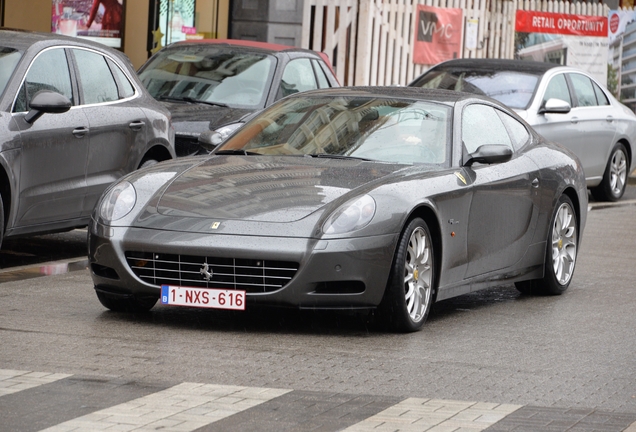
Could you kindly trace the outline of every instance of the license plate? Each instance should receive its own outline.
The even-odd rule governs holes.
[[[204,308],[211,308],[237,310],[245,310],[245,291],[237,290],[214,289],[176,286],[168,285],[162,285],[161,300],[161,304],[185,306]]]

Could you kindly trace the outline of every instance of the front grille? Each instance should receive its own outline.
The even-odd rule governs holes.
[[[147,283],[159,286],[166,285],[245,290],[250,293],[258,293],[275,291],[285,286],[294,276],[298,268],[298,263],[278,261],[211,257],[141,252],[126,252],[127,262],[134,274]],[[207,270],[211,277],[209,281],[205,278],[203,270]]]

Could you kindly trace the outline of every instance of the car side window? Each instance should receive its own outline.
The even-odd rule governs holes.
[[[61,94],[65,96],[73,103],[73,95],[68,63],[65,50],[61,48],[56,49],[51,49],[43,52],[34,60],[29,69],[24,82],[19,90],[13,110],[13,112],[21,112],[28,111],[30,101],[36,93],[42,90],[50,90]]]
[[[597,104],[596,94],[593,87],[592,82],[589,78],[581,74],[571,73],[569,76],[572,83],[577,100],[578,103],[577,106],[585,107],[586,106],[596,106]]]
[[[318,80],[318,85],[320,89],[326,88],[330,88],[331,86],[323,69],[320,64],[321,63],[317,60],[311,60],[312,64],[314,68],[315,74]]]
[[[133,96],[135,92],[134,86],[130,82],[125,74],[112,60],[108,59],[107,61],[111,69],[116,76],[119,85],[120,91],[119,89],[120,98],[127,98]]]
[[[464,108],[462,120],[462,141],[468,153],[474,153],[480,146],[488,144],[498,144],[505,145],[514,150],[510,137],[501,119],[494,108],[486,105],[477,104],[473,104]]]
[[[603,106],[610,105],[610,103],[606,95],[596,83],[592,82],[596,96],[598,104],[598,105]]]
[[[80,89],[83,97],[82,100],[84,104],[94,104],[119,100],[119,95],[116,83],[105,58],[101,55],[91,51],[80,49],[72,49],[75,56],[79,74]]]
[[[513,144],[514,149],[517,150],[524,146],[530,141],[530,134],[524,125],[514,118],[506,113],[502,111],[496,110],[497,113],[507,129]]]
[[[570,94],[564,74],[559,74],[552,78],[549,83],[546,89],[543,99],[542,104],[544,104],[548,99],[553,98],[559,99],[567,102],[572,106],[572,102]]]
[[[309,59],[304,58],[293,60],[288,63],[283,74],[281,83],[277,98],[281,98],[294,93],[317,89],[318,88],[312,66]]]

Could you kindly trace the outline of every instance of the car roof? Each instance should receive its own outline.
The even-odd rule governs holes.
[[[44,45],[69,44],[80,46],[86,46],[102,50],[115,51],[102,44],[85,39],[53,33],[36,32],[32,31],[16,29],[2,28],[0,31],[0,45],[18,49],[24,50],[33,45],[40,42]]]
[[[292,46],[248,40],[228,39],[200,39],[198,40],[191,40],[181,41],[169,46],[195,45],[200,44],[207,45],[211,44],[218,45],[225,45],[239,48],[243,47],[247,49],[261,51],[265,51],[273,53],[287,51],[307,52],[318,55],[317,52]]]
[[[486,101],[493,102],[492,99],[478,95],[450,90],[413,87],[379,86],[374,87],[336,87],[332,88],[308,91],[295,94],[289,97],[318,96],[323,95],[331,97],[342,96],[353,97],[357,96],[362,97],[376,97],[406,99],[427,100],[450,104],[454,104],[465,99],[480,99]],[[494,103],[499,104],[495,100]]]
[[[549,70],[562,66],[557,64],[524,60],[496,59],[454,59],[436,65],[433,69],[439,69],[452,68],[472,70],[493,70],[497,71],[508,70],[521,72],[525,72],[537,75],[541,75]]]

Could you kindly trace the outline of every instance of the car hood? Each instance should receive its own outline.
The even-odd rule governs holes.
[[[350,191],[368,186],[386,179],[397,171],[404,169],[404,165],[383,164],[356,160],[338,160],[303,157],[239,156],[214,156],[203,163],[183,172],[174,179],[154,205],[153,213],[180,218],[204,218],[218,220],[235,220],[283,223],[297,221],[340,199],[335,205],[348,198],[343,196]]]
[[[215,106],[203,104],[183,102],[168,102],[162,101],[161,103],[170,111],[174,128],[177,135],[184,135],[197,136],[201,133],[208,130],[213,130],[225,125],[237,122],[242,118],[257,110]]]

